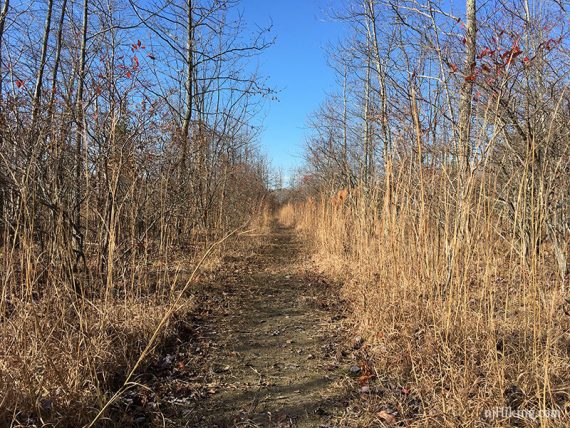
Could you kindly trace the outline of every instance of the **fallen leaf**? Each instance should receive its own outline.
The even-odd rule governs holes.
[[[373,374],[362,374],[358,379],[358,381],[360,385],[364,385],[370,381],[371,380],[375,378],[375,375]]]
[[[380,411],[377,415],[378,417],[384,421],[389,424],[392,424],[396,422],[396,420],[395,416],[391,414],[386,411]]]

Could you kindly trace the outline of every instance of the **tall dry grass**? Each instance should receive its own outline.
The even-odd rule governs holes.
[[[120,396],[137,382],[139,369],[143,370],[166,340],[175,335],[189,313],[196,309],[193,289],[202,283],[197,274],[204,278],[213,276],[226,254],[241,251],[254,243],[251,238],[244,238],[239,232],[246,230],[245,226],[212,243],[199,235],[192,237],[188,247],[180,248],[171,243],[162,250],[149,251],[132,262],[133,275],[115,274],[112,281],[106,281],[104,277],[91,278],[90,287],[101,292],[87,294],[79,292],[61,269],[51,268],[53,273],[47,272],[51,266],[45,262],[56,258],[53,253],[44,253],[32,242],[0,247],[3,259],[0,323],[0,426],[36,426],[53,425],[75,427],[86,426],[96,420],[95,426],[118,426],[108,417],[108,411]],[[270,220],[270,209],[262,200],[247,225],[247,230],[253,229],[262,235]],[[161,243],[153,242],[149,246],[158,247]],[[117,264],[124,270],[130,268]]]
[[[492,173],[472,173],[467,184],[463,206],[459,202],[456,176],[444,167],[420,171],[404,161],[394,168],[394,187],[388,196],[381,184],[353,188],[343,205],[331,203],[330,192],[282,207],[279,213],[280,220],[301,230],[313,244],[316,260],[327,273],[344,281],[344,293],[353,305],[353,316],[368,339],[381,380],[410,389],[410,398],[391,403],[399,410],[399,418],[408,420],[410,426],[508,426],[519,424],[527,426],[568,426],[570,413],[570,316],[566,277],[560,275],[551,246],[546,242],[525,250],[516,229],[520,223],[507,219],[499,207],[495,194],[497,180]],[[507,413],[486,417],[485,411],[508,408],[535,411],[536,420],[509,418]],[[540,218],[546,208],[540,195],[532,204],[531,218]]]

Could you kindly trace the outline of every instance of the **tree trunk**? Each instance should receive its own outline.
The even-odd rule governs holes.
[[[194,48],[193,43],[194,34],[193,11],[192,0],[187,0],[187,31],[186,62],[187,72],[185,90],[186,88],[186,97],[184,117],[182,127],[182,161],[181,166],[183,170],[186,165],[188,153],[188,146],[189,130],[192,117],[193,95],[194,54],[193,53]]]
[[[2,9],[0,13],[0,100],[2,100],[2,89],[3,85],[2,78],[3,73],[2,66],[3,66],[2,59],[2,45],[6,19],[9,8],[9,0],[5,0]]]
[[[53,0],[48,0],[48,8],[45,23],[40,62],[37,75],[33,98],[32,123],[32,134],[35,133],[35,129],[37,122],[37,117],[39,113],[44,70],[45,70],[46,60],[51,24],[53,5]]]
[[[458,143],[459,165],[463,177],[469,169],[469,165],[471,153],[471,129],[472,101],[474,85],[476,62],[476,0],[466,0],[466,28],[465,43],[466,49],[464,67],[464,79],[461,87],[459,113],[459,139]]]

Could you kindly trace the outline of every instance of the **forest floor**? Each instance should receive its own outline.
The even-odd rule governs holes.
[[[129,391],[115,410],[113,419],[119,423],[134,426],[245,427],[269,426],[286,427],[370,426],[370,420],[361,424],[352,419],[359,411],[358,398],[363,390],[362,381],[372,377],[360,356],[362,340],[351,333],[350,324],[344,315],[346,305],[339,296],[339,286],[330,283],[310,269],[307,253],[293,230],[274,224],[267,236],[247,252],[225,257],[222,268],[215,280],[202,285],[195,296],[196,306],[190,318],[177,321],[178,334],[159,349],[158,355],[136,380],[146,387]]]

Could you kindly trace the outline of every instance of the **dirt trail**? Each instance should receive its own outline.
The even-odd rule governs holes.
[[[337,426],[335,421],[348,404],[349,391],[355,389],[350,377],[350,369],[354,364],[349,352],[339,344],[347,343],[342,323],[342,311],[335,288],[303,268],[301,246],[291,230],[275,225],[265,243],[247,255],[225,259],[225,274],[203,290],[201,313],[188,323],[175,342],[165,349],[158,364],[164,372],[154,369],[153,381],[161,396],[159,407],[166,425],[197,427],[270,426],[319,427]]]

